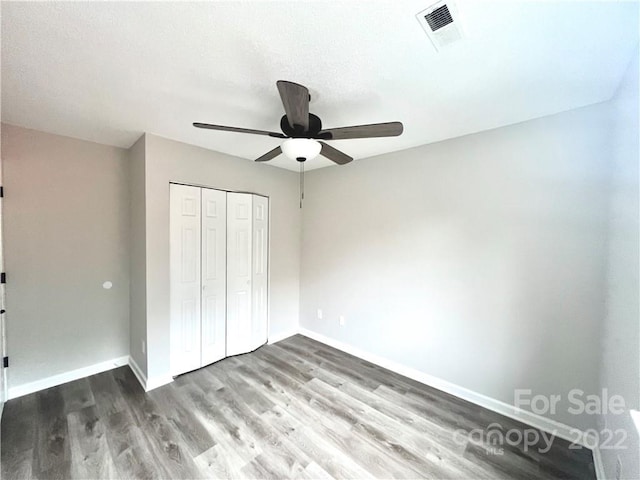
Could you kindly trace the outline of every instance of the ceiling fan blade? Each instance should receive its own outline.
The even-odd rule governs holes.
[[[278,146],[255,160],[257,162],[265,162],[270,160],[276,157],[282,153],[282,150],[280,146]]]
[[[307,88],[301,85],[291,82],[279,80],[277,86],[286,114],[287,120],[292,129],[295,125],[299,125],[303,127],[305,132],[309,129],[309,93]]]
[[[352,161],[354,159],[346,154],[323,142],[319,142],[321,145],[321,150],[320,154],[339,165],[343,165]]]
[[[278,138],[288,138],[281,133],[259,130],[242,128],[225,126],[202,123],[197,123],[197,122],[192,124],[193,126],[199,128],[215,130],[234,132],[241,133],[245,133],[263,135]]]
[[[399,136],[403,131],[403,124],[400,122],[390,122],[386,123],[382,123],[327,129],[320,131],[318,136],[324,139],[332,140],[383,137]]]

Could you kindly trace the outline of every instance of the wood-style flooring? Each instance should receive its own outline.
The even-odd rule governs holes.
[[[568,449],[569,443],[556,438],[549,452],[541,453],[535,448],[494,444],[480,432],[495,431],[497,422],[504,432],[531,428],[299,335],[245,355],[229,358],[197,371],[178,377],[173,383],[145,394],[127,366],[9,401],[4,408],[1,425],[2,479],[193,478],[315,478],[550,479],[557,478],[594,479],[591,451]],[[476,433],[471,437],[454,433],[460,429]]]

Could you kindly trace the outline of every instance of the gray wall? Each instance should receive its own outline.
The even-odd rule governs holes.
[[[225,190],[248,191],[268,196],[270,200],[270,308],[270,337],[297,328],[299,311],[300,259],[300,235],[301,217],[298,198],[298,185],[296,173],[211,151],[152,135],[146,134],[146,202],[147,342],[148,377],[151,382],[169,375],[169,183],[174,182],[206,186]]]
[[[532,389],[534,393],[566,395],[572,386],[594,393],[598,385],[599,332],[604,312],[610,136],[606,105],[599,105],[430,145],[358,161],[343,167],[312,171],[307,178],[303,226],[300,323],[303,327],[503,402],[513,404],[515,388]],[[594,426],[594,418],[568,415],[565,402],[551,418],[582,429]],[[347,317],[345,326],[339,326],[339,315]],[[317,308],[323,309],[323,320],[317,319]]]
[[[9,388],[129,354],[129,216],[128,168],[125,150],[2,124],[2,151],[4,183],[6,194],[4,208],[6,270],[8,274],[7,295],[7,337],[11,366],[9,370]],[[102,289],[105,280],[114,282],[111,290]]]
[[[629,437],[626,450],[602,450],[603,464],[608,478],[615,478],[616,456],[620,454],[622,462],[622,479],[640,478],[640,445],[637,431],[630,416],[628,409],[640,410],[640,319],[639,294],[640,290],[639,273],[640,258],[639,253],[639,166],[640,152],[639,91],[640,87],[638,79],[640,73],[637,54],[627,72],[612,105],[614,130],[612,191],[610,217],[609,262],[607,273],[607,307],[602,346],[601,386],[609,391],[610,395],[618,394],[626,398],[627,410],[622,414],[608,414],[601,419],[600,428],[615,430],[622,429],[627,432]]]
[[[129,348],[131,356],[143,373],[147,372],[147,362],[146,351],[142,352],[142,342],[146,340],[146,242],[145,163],[145,134],[128,150],[129,172],[130,210],[130,254],[131,258],[130,267],[130,340]]]

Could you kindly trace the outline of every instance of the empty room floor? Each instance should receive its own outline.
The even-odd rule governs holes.
[[[569,443],[556,438],[548,453],[539,453],[537,448],[504,445],[501,453],[477,435],[470,439],[456,430],[487,432],[492,423],[499,423],[504,430],[517,429],[521,431],[529,427],[386,370],[299,335],[266,347],[249,354],[229,358],[202,369],[179,377],[171,384],[145,393],[127,366],[9,401],[2,416],[2,478],[79,478],[405,478],[508,479],[595,478],[590,450],[569,448]]]

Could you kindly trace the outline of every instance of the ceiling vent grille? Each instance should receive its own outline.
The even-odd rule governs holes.
[[[463,33],[455,2],[451,1],[441,1],[418,13],[416,17],[436,49],[438,51],[462,39]]]
[[[453,22],[452,18],[447,5],[443,5],[432,12],[424,16],[432,31],[436,31],[445,26]]]

